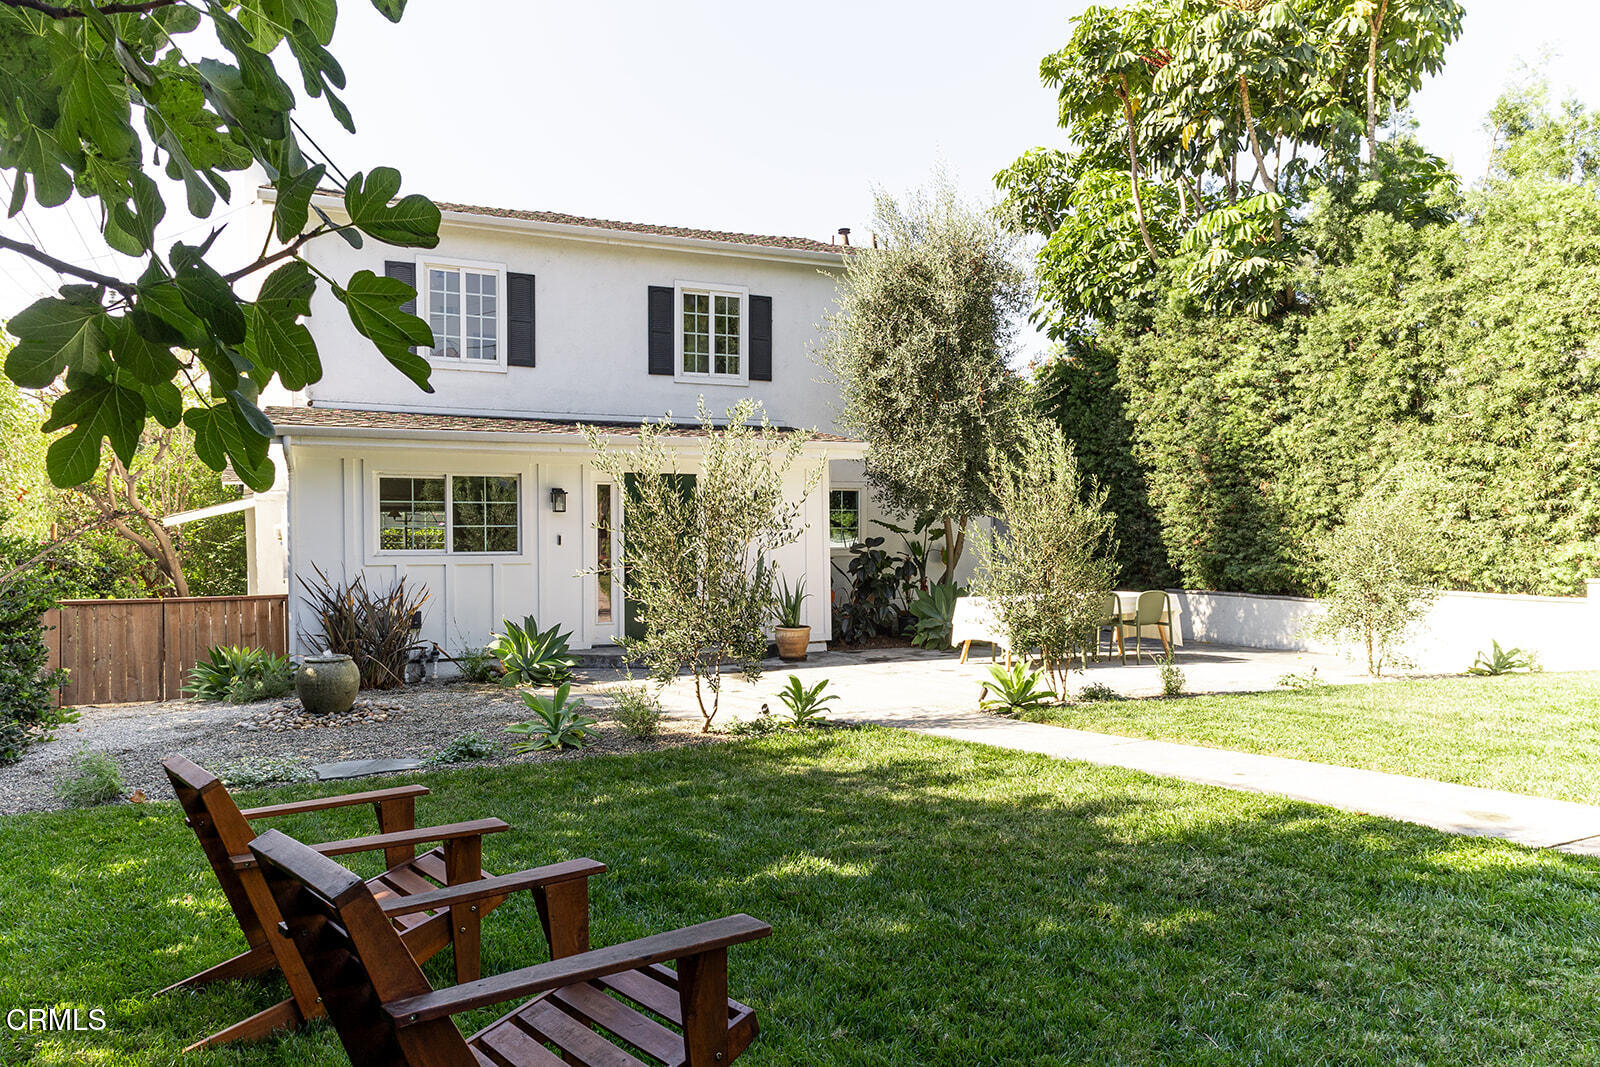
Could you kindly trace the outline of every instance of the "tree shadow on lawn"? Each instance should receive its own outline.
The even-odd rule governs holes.
[[[531,766],[431,774],[418,817],[434,823],[496,813],[516,828],[486,841],[486,865],[500,872],[586,854],[611,868],[593,887],[594,943],[602,945],[739,910],[771,922],[775,936],[731,953],[731,992],[759,1009],[763,1034],[744,1062],[759,1064],[885,1063],[1572,1061],[1600,1057],[1590,1020],[1600,1004],[1600,868],[1594,862],[1257,796],[888,731],[859,730]],[[4,827],[0,991],[6,1004],[114,1005],[111,1030],[32,1045],[38,1063],[174,1063],[181,1045],[281,996],[281,984],[236,984],[159,1001],[146,993],[229,954],[241,940],[174,805],[77,816],[22,816]],[[508,902],[485,923],[486,974],[544,958],[532,901]],[[319,1025],[306,1034],[204,1055],[208,1063],[345,1063],[329,1028]],[[367,822],[348,811],[280,820],[282,828],[314,840],[362,833]],[[446,953],[429,968],[437,982],[449,973]]]

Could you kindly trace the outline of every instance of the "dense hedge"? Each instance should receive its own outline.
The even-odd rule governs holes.
[[[1038,395],[1075,441],[1084,465],[1112,491],[1126,580],[1162,575],[1170,564],[1190,587],[1311,594],[1323,586],[1313,544],[1375,480],[1402,458],[1432,466],[1440,480],[1435,519],[1448,534],[1442,585],[1487,591],[1569,594],[1600,572],[1600,204],[1592,185],[1528,178],[1474,192],[1457,222],[1418,226],[1377,211],[1343,220],[1322,209],[1323,245],[1341,250],[1299,278],[1299,312],[1270,320],[1200,314],[1176,302],[1134,326],[1107,327],[1094,345],[1077,344],[1039,375]]]
[[[64,672],[46,670],[47,652],[40,623],[40,616],[55,604],[55,599],[46,583],[33,576],[21,575],[0,586],[0,694],[0,765],[16,761],[34,737],[33,729],[59,721],[53,702],[55,688],[64,681]]]

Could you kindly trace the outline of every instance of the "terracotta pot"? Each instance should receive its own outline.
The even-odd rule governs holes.
[[[788,661],[803,661],[807,659],[807,649],[810,638],[810,626],[790,627],[778,626],[776,630],[776,641],[779,658]]]
[[[295,675],[296,693],[306,711],[312,714],[338,714],[350,710],[359,691],[360,679],[359,669],[348,654],[323,654],[304,657]]]

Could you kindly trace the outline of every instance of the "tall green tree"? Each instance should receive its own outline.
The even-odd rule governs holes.
[[[344,129],[356,128],[338,94],[346,85],[343,70],[330,51],[337,17],[336,0],[143,0],[134,4],[5,0],[0,5],[0,163],[14,189],[8,212],[62,205],[75,196],[93,203],[106,247],[143,263],[130,277],[105,273],[24,241],[0,236],[0,252],[31,259],[74,280],[13,317],[7,326],[19,341],[5,361],[5,374],[17,385],[38,390],[65,380],[42,429],[64,431],[48,447],[48,475],[60,487],[94,478],[106,440],[120,463],[131,464],[146,423],[189,428],[197,455],[215,470],[230,465],[254,489],[270,487],[269,424],[254,401],[274,377],[293,390],[320,379],[321,357],[303,319],[318,285],[327,285],[356,326],[402,374],[428,389],[428,364],[411,349],[432,343],[428,324],[401,309],[415,295],[410,286],[367,270],[334,279],[299,254],[309,241],[334,234],[359,248],[364,237],[403,247],[434,247],[440,211],[421,195],[399,196],[401,175],[388,166],[346,175],[306,137],[295,115],[297,96],[278,68],[296,70],[307,97],[322,99]],[[276,195],[268,242],[254,259],[238,265],[214,262],[215,230],[195,243],[178,240],[162,248],[155,233],[170,211],[159,172],[182,185],[187,215],[201,221],[235,194],[227,176],[254,166],[263,170]],[[310,202],[314,191],[330,182],[342,187],[345,219],[337,220]],[[241,300],[234,286],[265,272],[255,301]],[[405,0],[373,0],[387,18],[399,20]],[[202,55],[210,38],[219,54]]]
[[[1424,74],[1439,69],[1445,46],[1460,33],[1461,6],[1447,0],[1140,0],[1121,7],[1091,7],[1078,17],[1067,45],[1041,62],[1041,79],[1057,93],[1066,150],[1034,149],[996,176],[1014,225],[1046,238],[1039,260],[1041,303],[1036,313],[1057,339],[1117,317],[1146,316],[1175,290],[1213,313],[1241,309],[1260,317],[1294,310],[1297,300],[1289,278],[1311,249],[1299,221],[1313,186],[1353,175],[1364,132],[1374,173],[1385,158],[1376,134],[1380,120],[1402,109]],[[1399,156],[1388,163],[1434,166],[1430,160]]]
[[[1008,454],[1022,400],[1021,382],[1010,366],[1016,350],[1016,328],[1028,305],[1028,281],[1015,253],[1015,244],[990,214],[964,205],[947,181],[900,204],[883,192],[876,197],[876,231],[887,239],[887,248],[863,249],[848,259],[837,312],[829,316],[821,360],[837,379],[843,397],[840,424],[870,443],[865,476],[885,506],[904,515],[931,515],[943,520],[944,580],[953,581],[972,517],[993,513],[992,456]]]

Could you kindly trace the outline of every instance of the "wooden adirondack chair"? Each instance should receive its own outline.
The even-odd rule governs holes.
[[[391,920],[424,903],[462,907],[497,889],[475,883],[438,890],[427,899],[379,901],[369,883],[318,852],[273,829],[251,843],[285,924],[324,999],[331,1019],[354,1066],[369,1067],[643,1067],[646,1061],[686,1067],[720,1067],[733,1061],[753,1042],[758,1030],[754,1010],[727,998],[727,947],[769,935],[771,927],[746,915],[736,915],[600,949],[589,950],[587,929],[574,928],[559,940],[578,951],[540,964],[434,991],[404,945]],[[467,1039],[450,1017],[493,1004],[533,997]],[[676,971],[661,965],[675,959]]]
[[[395,933],[416,961],[424,961],[452,943],[457,981],[470,981],[480,976],[480,925],[482,916],[502,902],[510,888],[481,869],[482,835],[509,829],[507,822],[492,818],[417,829],[414,824],[414,799],[429,792],[425,786],[413,785],[241,810],[220,780],[184,757],[171,757],[162,764],[249,946],[246,951],[161,991],[198,988],[216,980],[261,976],[280,970],[289,984],[291,997],[195,1043],[184,1051],[240,1040],[259,1039],[280,1028],[294,1028],[325,1013],[321,999],[297,952],[279,931],[280,917],[248,844],[257,836],[252,821],[368,803],[376,809],[380,834],[313,845],[321,856],[383,851],[387,870],[369,883],[373,896],[386,902],[426,900],[442,886],[474,882],[490,889],[462,907],[415,907],[395,914]],[[584,859],[545,870],[557,872],[536,890],[542,918],[548,911],[562,932],[588,923],[587,875],[603,872],[603,866]],[[415,846],[432,842],[443,844],[419,856]],[[552,956],[570,947],[553,939]]]

